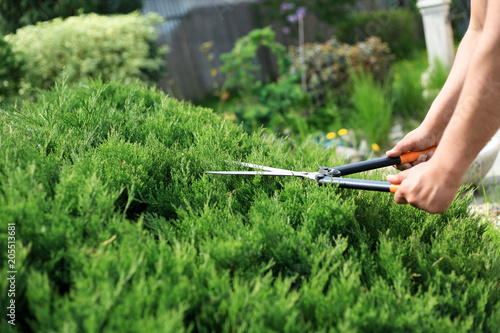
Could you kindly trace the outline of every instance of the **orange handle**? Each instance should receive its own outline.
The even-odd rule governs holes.
[[[410,152],[403,154],[400,156],[401,160],[401,164],[408,163],[416,161],[421,154],[427,154],[430,150],[435,151],[437,147],[433,147],[424,151],[414,152]]]
[[[400,187],[400,185],[390,185],[390,193],[394,193],[392,194],[396,193],[396,192]]]

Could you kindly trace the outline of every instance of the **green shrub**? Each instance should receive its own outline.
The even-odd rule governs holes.
[[[142,9],[142,0],[114,0],[110,1],[88,0],[25,0],[21,1],[15,0],[3,0],[0,4],[0,32],[7,33],[12,33],[23,26],[36,24],[37,22],[50,20],[59,17],[67,17],[76,15],[81,12],[86,13],[92,12],[101,14],[124,13],[128,13]]]
[[[305,69],[301,67],[299,49],[295,47],[290,47],[289,54],[293,60],[293,64],[290,70],[290,75],[296,75],[303,70],[306,71],[307,88],[315,104],[320,106],[325,104],[332,99],[336,101],[341,100],[349,95],[350,90],[349,85],[349,72],[351,68],[355,71],[363,70],[370,73],[376,81],[381,82],[385,81],[389,73],[392,56],[386,43],[382,43],[379,38],[371,37],[365,41],[352,45],[341,43],[334,38],[323,44],[308,44],[304,46]]]
[[[339,40],[346,43],[353,44],[372,36],[380,37],[382,41],[388,43],[391,50],[399,59],[407,58],[413,55],[418,47],[422,47],[423,43],[422,35],[419,31],[420,24],[417,24],[421,19],[419,15],[414,12],[403,9],[390,9],[370,12],[363,12],[352,15],[346,20],[337,26],[335,33]]]
[[[288,0],[286,3],[290,5],[294,5],[293,11],[300,7],[307,7],[307,12],[312,14],[320,21],[330,25],[334,25],[343,20],[348,16],[350,11],[355,7],[356,0],[338,0],[333,2],[328,0]],[[283,26],[290,25],[288,15],[290,15],[290,11],[283,10],[282,6],[285,2],[280,0],[262,0],[253,5],[257,12],[256,19],[259,22],[265,24],[277,23]]]
[[[275,41],[275,32],[269,27],[261,29],[256,29],[238,40],[231,51],[221,55],[222,66],[221,64],[220,72],[226,75],[224,83],[221,90],[215,93],[219,98],[217,112],[234,115],[235,120],[242,123],[245,130],[250,131],[258,131],[263,126],[276,133],[282,133],[290,123],[290,119],[297,115],[304,116],[311,103],[309,96],[296,82],[296,78],[290,75],[282,77],[275,82],[266,83],[262,78],[261,68],[257,60],[257,51],[263,47],[268,48],[276,58],[279,71],[283,73],[289,65],[289,60],[285,56],[286,49]],[[201,48],[209,64],[214,56],[210,52],[212,43],[204,43]],[[225,103],[225,98],[231,94],[231,103]]]
[[[351,96],[351,102],[355,111],[351,121],[353,122],[352,127],[359,129],[366,138],[370,144],[375,143],[379,145],[383,145],[387,143],[388,137],[392,124],[393,104],[390,95],[388,84],[383,85],[375,81],[370,74],[361,71],[358,73],[352,73],[351,77],[353,84],[353,92]]]
[[[424,89],[422,82],[422,75],[427,67],[427,63],[423,61],[414,60],[412,61],[401,61],[395,64],[392,86],[392,95],[394,102],[394,113],[396,116],[400,116],[406,119],[413,119],[419,121],[423,120],[428,110],[429,105],[423,95]]]
[[[259,89],[263,80],[259,79],[261,75],[260,70],[260,66],[257,61],[257,53],[259,48],[266,47],[277,56],[278,61],[278,65],[282,71],[284,67],[284,58],[285,48],[280,44],[275,41],[275,33],[270,27],[259,29],[255,29],[245,36],[237,40],[232,50],[227,53],[221,54],[220,58],[222,63],[220,70],[226,76],[221,95],[227,90],[237,90],[241,96],[248,97]]]
[[[437,96],[444,85],[448,77],[450,70],[451,69],[436,58],[435,64],[427,69],[424,73],[422,77],[422,82],[424,89],[423,93],[425,98],[429,101],[433,101]]]
[[[14,53],[11,46],[1,35],[0,38],[0,102],[4,101],[8,97],[17,93],[19,89],[21,79],[23,75],[23,61],[19,54]]]
[[[12,44],[14,50],[22,52],[26,63],[26,76],[21,80],[22,89],[39,88],[46,88],[52,86],[54,82],[64,76],[69,83],[77,82],[88,77],[100,77],[104,80],[114,80],[125,82],[141,79],[152,83],[156,79],[149,74],[154,73],[157,78],[161,68],[163,51],[153,47],[156,37],[156,30],[152,25],[160,21],[157,15],[141,16],[138,12],[126,15],[102,16],[94,14],[83,15],[64,19],[58,19],[19,29],[15,34],[6,36],[6,40]]]
[[[21,110],[5,109],[0,110],[0,248],[7,249],[7,223],[16,223],[16,331],[150,332],[313,331],[449,332],[494,331],[500,326],[500,295],[498,291],[500,264],[498,231],[491,229],[488,223],[470,217],[467,211],[470,194],[457,200],[445,215],[429,215],[408,206],[396,206],[391,195],[336,189],[300,179],[206,175],[203,171],[241,168],[224,160],[244,161],[297,170],[310,170],[338,163],[330,151],[311,145],[295,146],[291,152],[283,142],[268,140],[259,134],[248,134],[209,110],[182,103],[136,84],[85,82],[72,88],[62,85],[38,98],[38,102],[23,104]],[[0,251],[0,275],[7,277],[7,251]],[[11,300],[5,291],[0,294],[0,303],[4,309]],[[2,332],[14,331],[4,319],[0,324]],[[8,290],[8,280],[1,278],[0,290]]]

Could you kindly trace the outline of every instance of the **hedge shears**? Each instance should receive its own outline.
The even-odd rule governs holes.
[[[425,154],[432,150],[435,151],[436,147],[423,151],[405,153],[398,157],[382,157],[365,161],[358,162],[332,168],[324,167],[319,167],[318,172],[302,172],[276,168],[248,163],[242,162],[232,162],[232,163],[255,169],[259,169],[262,171],[206,171],[207,174],[256,176],[257,175],[268,176],[288,176],[312,179],[321,185],[326,184],[333,184],[341,188],[376,191],[394,193],[399,189],[399,185],[394,185],[387,181],[381,181],[345,178],[340,178],[343,176],[399,164],[410,163],[416,161],[421,154]]]

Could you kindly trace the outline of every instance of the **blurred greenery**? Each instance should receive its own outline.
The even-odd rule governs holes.
[[[15,34],[7,35],[5,39],[24,62],[25,75],[20,78],[20,94],[29,93],[32,89],[47,88],[63,77],[69,83],[78,82],[89,77],[95,78],[100,77],[104,80],[114,80],[122,82],[128,82],[140,79],[153,84],[157,82],[164,69],[163,56],[167,50],[166,47],[158,48],[156,42],[157,32],[153,25],[161,21],[160,16],[151,14],[146,16],[136,12],[132,14],[107,16],[109,15],[86,14],[65,19],[58,18],[51,21],[28,26],[18,29]]]
[[[59,17],[63,18],[84,13],[113,14],[125,14],[142,9],[142,0],[2,0],[0,3],[0,33],[6,34],[13,33],[18,29],[24,26],[36,24],[37,22],[46,21]]]
[[[385,146],[390,143],[388,141],[388,135],[393,125],[393,105],[390,96],[390,87],[388,83],[383,84],[376,81],[369,72],[359,71],[351,74],[353,88],[351,98],[351,102],[355,111],[352,120],[352,127],[362,132],[361,137],[365,136],[370,144],[375,143],[381,146]]]
[[[284,26],[288,25],[288,15],[289,15],[300,7],[307,7],[307,13],[315,15],[319,21],[333,25],[346,18],[351,10],[353,9],[357,0],[338,0],[334,1],[324,0],[289,0],[285,1],[279,0],[261,0],[253,6],[258,10],[257,21],[259,24],[264,26],[276,21],[280,26]],[[292,5],[293,9],[291,10],[283,10],[282,4]]]
[[[411,57],[424,45],[424,38],[421,23],[421,16],[414,12],[405,9],[397,8],[390,8],[390,9],[366,12],[360,12],[352,15],[342,21],[336,26],[335,35],[343,42],[353,44],[372,36],[380,37],[382,41],[387,43],[393,53],[399,59],[403,59]]]
[[[12,50],[11,44],[5,41],[3,37],[0,34],[0,102],[3,102],[9,98],[18,94],[21,80],[24,75],[24,61],[20,55]]]

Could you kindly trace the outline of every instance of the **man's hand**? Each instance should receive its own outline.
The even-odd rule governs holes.
[[[423,151],[428,149],[437,145],[442,135],[442,131],[433,131],[427,130],[422,124],[420,127],[409,133],[393,148],[386,153],[388,157],[396,157],[410,151]],[[428,160],[434,155],[434,151],[430,151],[429,153],[420,155],[416,161],[412,163],[407,163],[396,166],[396,168],[402,171],[410,168]]]
[[[401,185],[399,189],[394,196],[395,201],[399,204],[408,204],[431,213],[436,214],[446,211],[453,201],[460,186],[461,177],[453,176],[455,172],[445,172],[443,168],[436,164],[431,161],[420,164],[408,170],[402,172],[396,175],[388,175],[387,180],[393,184]]]

